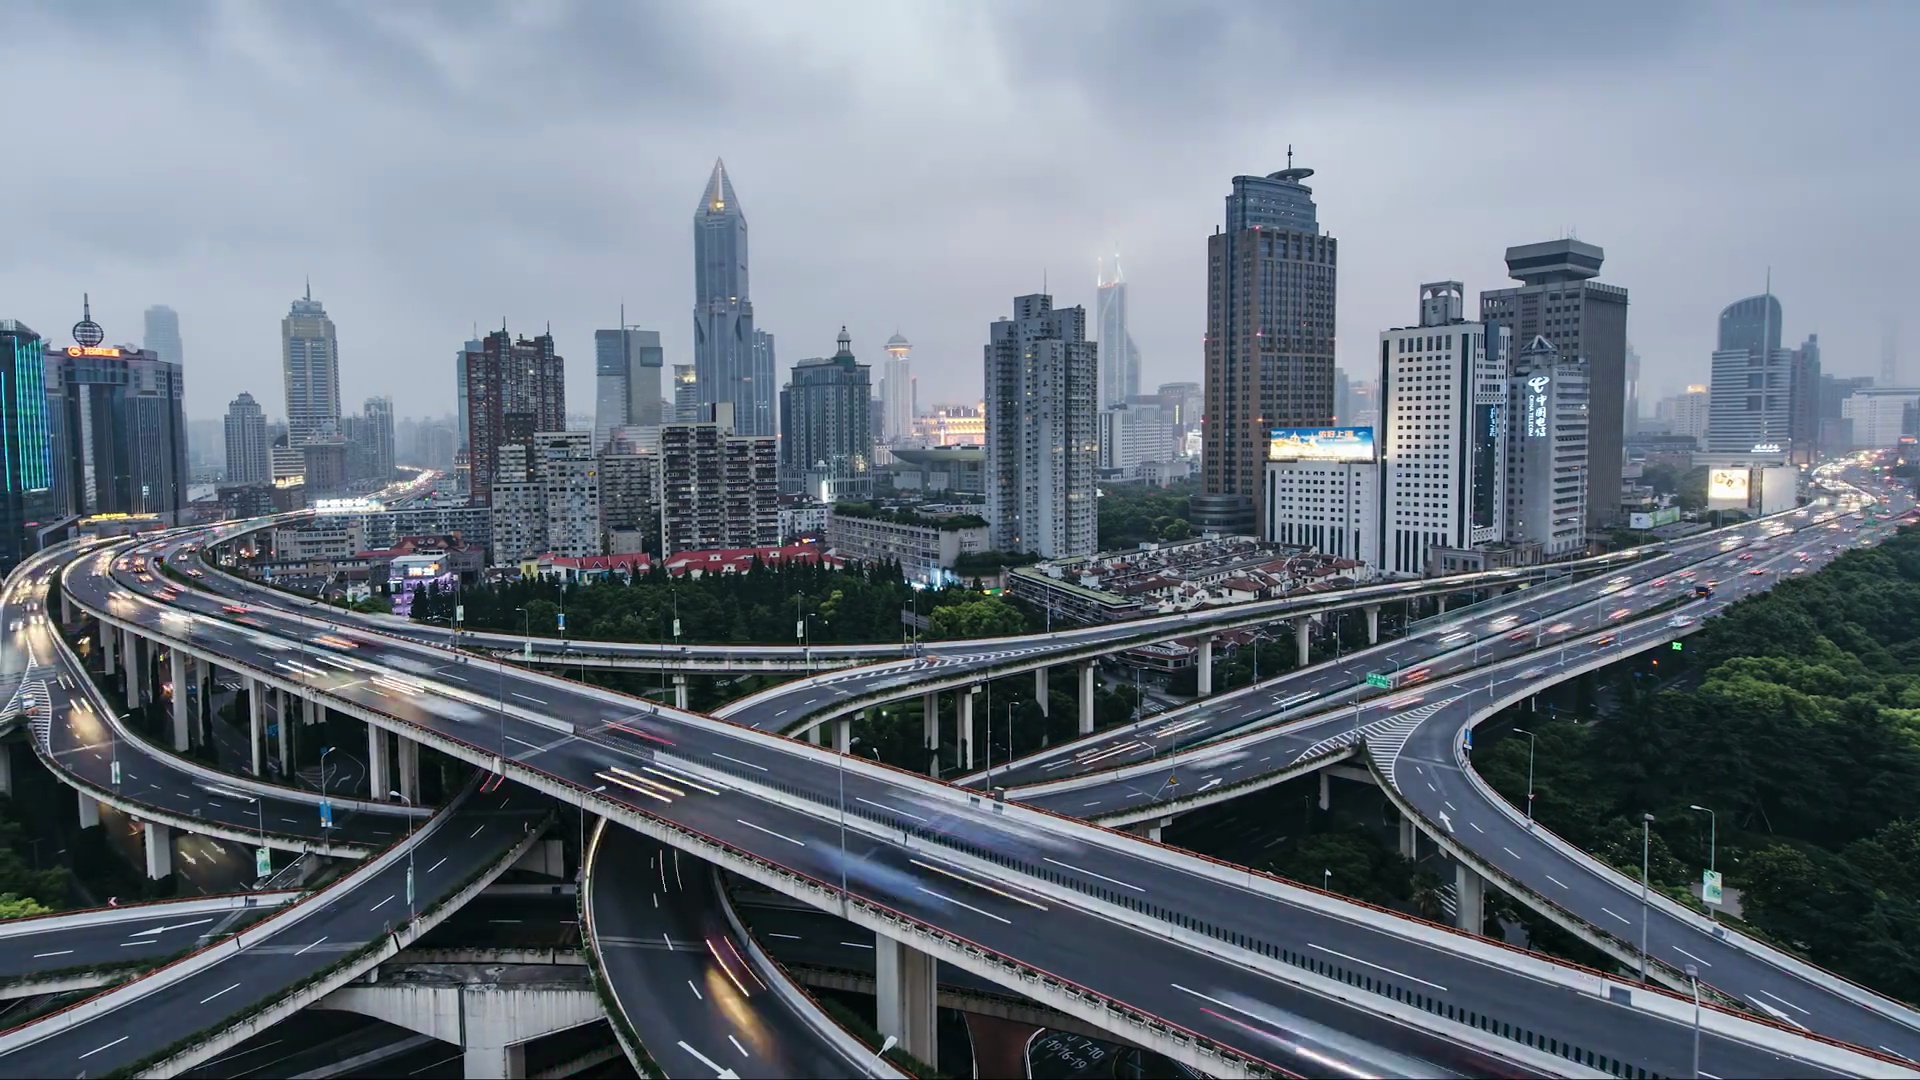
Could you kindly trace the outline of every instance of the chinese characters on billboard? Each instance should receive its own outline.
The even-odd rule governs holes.
[[[1348,462],[1370,463],[1375,460],[1374,432],[1371,427],[1344,427],[1340,428],[1277,428],[1270,431],[1269,460]]]

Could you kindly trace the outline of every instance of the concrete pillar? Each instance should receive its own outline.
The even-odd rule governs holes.
[[[160,880],[172,874],[172,833],[170,827],[148,820],[143,826],[146,869],[146,875],[151,880]]]
[[[471,1046],[463,1048],[463,1076],[472,1080],[518,1080],[526,1076],[524,1044],[506,1046]]]
[[[264,763],[263,759],[265,736],[263,695],[267,690],[256,680],[247,677],[243,682],[243,688],[248,700],[248,722],[251,768],[255,777],[263,775]]]
[[[397,787],[408,800],[417,804],[420,798],[419,743],[403,735],[396,735],[396,757]]]
[[[1365,606],[1364,610],[1367,622],[1368,636],[1368,645],[1377,645],[1379,640],[1379,627],[1380,605],[1374,604]]]
[[[126,702],[129,709],[140,708],[145,702],[147,674],[140,638],[129,631],[126,634],[125,650],[126,662]]]
[[[368,746],[367,763],[370,798],[376,801],[386,801],[389,796],[390,771],[388,765],[390,743],[388,733],[379,727],[369,724],[367,728],[368,736]]]
[[[674,674],[674,701],[675,707],[683,711],[689,709],[689,698],[687,680],[685,674]]]
[[[116,673],[119,648],[119,631],[105,623],[97,624],[96,641],[102,649],[103,665],[103,675],[112,676]]]
[[[1304,668],[1310,664],[1310,648],[1309,644],[1310,620],[1304,616],[1294,620],[1294,630],[1297,655],[1297,667]]]
[[[77,792],[78,800],[79,824],[82,829],[100,826],[99,803],[83,791]]]
[[[1437,605],[1438,609],[1438,614],[1444,615],[1447,609],[1447,598],[1444,594],[1438,597]]]
[[[11,743],[0,742],[0,794],[11,798],[12,792]]]
[[[1172,823],[1173,817],[1164,817],[1134,824],[1129,830],[1156,843],[1161,842],[1164,828]]]
[[[1455,922],[1456,928],[1478,934],[1484,933],[1484,879],[1464,864],[1455,863]]]
[[[1324,768],[1318,771],[1319,791],[1318,806],[1320,810],[1325,811],[1330,810],[1330,775]]]
[[[958,695],[959,701],[959,715],[958,738],[962,768],[970,771],[974,766],[973,711],[973,700],[980,688],[975,686]]]
[[[190,667],[191,684],[196,694],[196,730],[204,738],[204,725],[211,720],[213,689],[213,665],[204,659],[194,658]]]
[[[1204,697],[1212,694],[1213,637],[1206,637],[1201,640],[1198,662],[1198,681],[1197,690],[1198,696]]]
[[[937,779],[939,775],[939,764],[938,753],[940,742],[939,713],[939,697],[937,692],[930,692],[922,695],[923,731],[923,745],[929,755],[928,775]]]
[[[1093,660],[1085,660],[1078,665],[1079,733],[1083,735],[1091,734],[1095,728],[1094,705],[1095,668]]]
[[[1035,692],[1042,717],[1050,716],[1049,689],[1049,669],[1043,666],[1035,670]]]
[[[819,725],[814,725],[806,730],[805,734],[807,741],[814,745],[820,745],[822,742],[821,730]]]
[[[876,935],[875,959],[877,1011],[877,1028],[884,1035],[895,1036],[908,1053],[932,1066],[938,1067],[936,1033],[937,959],[883,935]]]
[[[191,728],[188,693],[189,689],[187,656],[177,649],[169,649],[169,655],[172,690],[171,714],[172,728],[172,745],[175,752],[184,752],[188,750],[191,742]]]
[[[1418,858],[1418,833],[1412,818],[1402,815],[1399,820],[1399,851],[1401,856],[1409,860],[1414,860]]]
[[[833,748],[840,753],[846,753],[850,752],[851,737],[850,733],[851,723],[849,718],[841,717],[833,721]]]
[[[280,707],[277,714],[278,754],[283,779],[291,777],[294,759],[293,752],[294,711],[298,708],[304,708],[304,704],[295,704],[305,699],[298,699],[283,691],[280,695],[279,701]]]

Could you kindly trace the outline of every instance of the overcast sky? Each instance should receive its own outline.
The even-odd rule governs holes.
[[[1288,144],[1311,167],[1322,226],[1341,240],[1338,323],[1342,366],[1364,370],[1380,330],[1413,321],[1418,283],[1458,277],[1473,295],[1504,283],[1503,248],[1571,233],[1606,250],[1602,280],[1631,289],[1629,336],[1645,360],[1645,399],[1704,378],[1718,309],[1773,280],[1791,342],[1819,332],[1829,373],[1877,373],[1884,327],[1904,314],[1907,380],[1920,379],[1920,314],[1913,313],[1920,4],[1493,4],[895,0],[879,3],[226,3],[74,1],[0,7],[9,70],[0,112],[14,159],[0,174],[0,310],[64,345],[86,290],[111,342],[139,341],[143,308],[165,302],[181,312],[190,417],[217,416],[241,389],[284,416],[278,324],[307,276],[339,327],[346,406],[389,392],[403,416],[452,411],[454,353],[476,323],[533,333],[550,321],[566,358],[572,410],[591,411],[593,328],[628,321],[663,331],[669,363],[691,363],[692,216],[715,157],[723,155],[750,226],[755,320],[776,335],[781,366],[830,352],[843,322],[866,361],[896,328],[914,342],[921,404],[977,398],[987,323],[1046,281],[1060,304],[1093,303],[1096,259],[1119,247],[1147,383],[1200,378],[1205,239],[1221,219],[1231,176],[1283,168]]]

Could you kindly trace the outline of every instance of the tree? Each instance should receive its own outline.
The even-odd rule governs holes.
[[[983,597],[979,599],[938,608],[931,614],[929,636],[941,640],[1014,635],[1027,630],[1027,618],[1018,608],[1004,600],[994,597]]]

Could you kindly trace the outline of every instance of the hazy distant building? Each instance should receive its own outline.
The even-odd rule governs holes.
[[[595,330],[596,381],[596,404],[592,438],[596,452],[604,448],[613,428],[629,426],[657,427],[663,422],[662,403],[664,353],[658,332],[629,327]]]
[[[1781,304],[1769,293],[1743,299],[1724,308],[1719,316],[1717,346],[1712,355],[1708,426],[1705,449],[1716,454],[1785,453],[1790,445],[1792,430],[1792,356],[1781,345]]]
[[[896,333],[885,344],[887,358],[883,363],[880,391],[881,422],[877,432],[878,437],[891,444],[897,445],[911,440],[917,407],[916,383],[911,370],[910,354],[912,346],[902,334]]]
[[[370,489],[385,485],[393,479],[396,462],[395,440],[396,436],[392,401],[390,397],[381,396],[366,399],[361,414],[343,418],[342,429],[347,445],[349,486],[364,486]]]
[[[1311,189],[1303,183],[1314,170],[1294,167],[1267,176],[1235,176],[1226,203],[1226,226],[1208,239],[1208,301],[1204,361],[1205,386],[1202,491],[1191,503],[1195,528],[1247,535],[1256,530],[1271,428],[1323,426],[1332,421],[1337,263],[1337,242],[1320,229]]]
[[[1795,464],[1811,464],[1818,458],[1820,443],[1820,389],[1822,374],[1818,334],[1809,334],[1801,346],[1790,351],[1790,409],[1789,432],[1791,443],[1791,461]]]
[[[230,485],[268,484],[273,480],[265,413],[250,393],[242,392],[230,404],[225,417],[225,482]]]
[[[741,434],[774,436],[774,370],[771,338],[756,334],[749,284],[748,226],[722,162],[717,159],[694,219],[695,289],[694,332],[694,363],[699,403],[731,403]]]
[[[696,422],[699,416],[700,408],[694,365],[676,363],[673,367],[672,384],[672,416],[665,419],[669,422]]]
[[[869,365],[858,363],[851,349],[851,338],[843,325],[837,339],[838,349],[833,357],[802,360],[793,367],[789,384],[780,394],[780,438],[783,491],[802,491],[817,501],[831,502],[840,497],[867,494],[873,449],[870,372]]]
[[[556,352],[551,332],[535,338],[512,338],[505,328],[488,334],[478,349],[462,353],[467,393],[466,441],[470,475],[470,494],[473,504],[488,504],[502,445],[530,445],[535,432],[566,430],[564,361]]]
[[[1624,451],[1628,290],[1594,281],[1604,260],[1603,248],[1576,240],[1563,239],[1507,248],[1506,261],[1510,275],[1522,285],[1480,293],[1481,321],[1507,327],[1514,342],[1544,338],[1564,355],[1585,359],[1590,383],[1590,420],[1587,510],[1589,530],[1613,525],[1620,513]]]
[[[1127,287],[1122,275],[1118,253],[1113,258],[1110,272],[1103,260],[1097,272],[1095,315],[1095,334],[1100,360],[1100,407],[1104,409],[1123,404],[1140,395],[1140,354],[1131,337],[1128,324]]]
[[[1692,437],[1698,443],[1704,443],[1709,417],[1709,388],[1703,384],[1689,384],[1682,393],[1661,399],[1656,405],[1656,418],[1664,422],[1671,435]]]
[[[1817,411],[1819,444],[1822,451],[1832,453],[1842,452],[1852,449],[1855,444],[1851,420],[1843,414],[1843,402],[1854,393],[1873,386],[1875,381],[1871,376],[1841,377],[1822,374],[1819,380]]]
[[[350,444],[343,435],[327,433],[315,435],[297,448],[302,457],[305,495],[309,500],[344,496],[350,491],[351,477],[349,470]]]
[[[173,309],[165,305],[155,305],[145,310],[144,320],[143,348],[156,354],[160,359],[176,364],[183,364],[183,348],[178,315]]]
[[[40,393],[0,394],[0,487],[0,574],[8,571],[36,546],[29,525],[54,512],[51,496],[54,481],[53,456],[47,397]],[[8,387],[43,387],[46,383],[46,353],[43,340],[30,328],[12,319],[0,319],[0,377]]]
[[[1878,449],[1894,446],[1901,435],[1920,433],[1914,430],[1915,407],[1920,404],[1920,388],[1906,388],[1871,386],[1856,390],[1841,402],[1842,419],[1850,422],[1853,448]]]
[[[1098,462],[1098,364],[1095,344],[1086,339],[1086,311],[1081,307],[1055,309],[1050,295],[1036,294],[1015,297],[1013,317],[995,320],[984,350],[986,402],[986,496],[994,551],[1033,552],[1049,559],[1091,554],[1097,547],[1095,470]]]
[[[1137,397],[1104,409],[1099,413],[1099,466],[1101,470],[1134,470],[1147,463],[1173,461],[1178,455],[1174,410],[1165,405],[1159,397]]]
[[[321,303],[312,299],[309,285],[304,298],[293,302],[289,314],[282,322],[283,368],[290,447],[298,448],[318,433],[336,431],[341,415],[338,348],[335,326]]]

